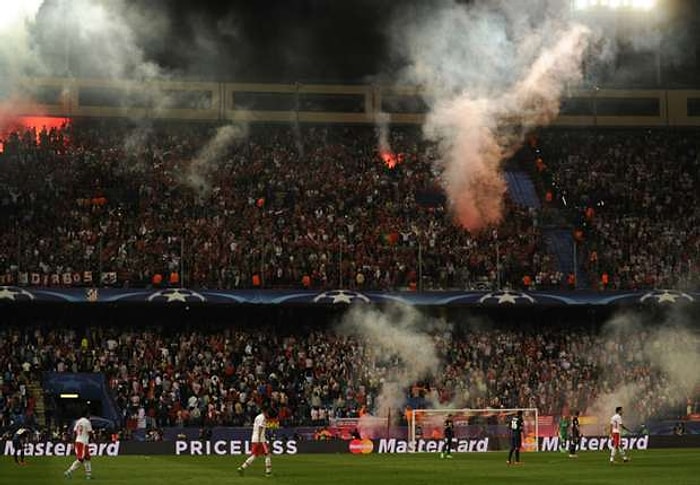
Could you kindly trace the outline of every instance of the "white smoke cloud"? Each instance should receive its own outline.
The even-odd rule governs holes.
[[[202,148],[195,159],[190,162],[189,167],[182,181],[180,182],[191,187],[202,196],[207,195],[211,190],[211,182],[208,177],[216,167],[216,165],[226,153],[229,148],[237,142],[247,137],[248,133],[248,129],[247,125],[225,125],[218,128],[215,134]]]
[[[640,402],[655,401],[677,409],[694,391],[700,383],[700,375],[697,371],[700,365],[700,337],[689,324],[688,317],[679,312],[672,312],[657,321],[650,322],[640,313],[619,313],[604,325],[602,337],[603,346],[599,358],[599,364],[603,372],[596,386],[603,391],[585,413],[598,417],[599,422],[606,424],[617,406],[623,406],[630,423],[639,424],[641,418],[635,411]],[[630,375],[625,379],[621,379],[619,370],[630,370],[636,367],[647,367],[648,374]]]
[[[375,415],[385,417],[401,408],[406,401],[407,389],[416,382],[438,373],[441,365],[434,341],[429,332],[445,324],[422,315],[416,308],[405,306],[388,306],[382,310],[362,305],[356,305],[345,314],[338,331],[358,336],[364,344],[368,355],[372,355],[382,368],[384,379],[380,393],[375,403]]]
[[[389,126],[390,116],[388,113],[380,112],[376,115],[375,121],[378,138],[378,153],[390,153],[392,150],[389,138],[390,131]]]
[[[0,99],[4,105],[0,115],[0,128],[11,121],[29,104],[33,94],[25,81],[27,77],[55,77],[67,79],[72,77],[145,81],[168,79],[168,72],[146,57],[144,46],[152,40],[164,35],[169,26],[167,16],[159,15],[157,11],[135,6],[124,0],[30,0],[3,5],[3,20],[0,24]],[[124,97],[137,96],[147,99],[153,109],[169,105],[168,95],[157,89],[148,89],[142,84],[132,86],[132,92],[125,92]],[[9,4],[24,6],[13,11],[12,21],[8,20]]]
[[[441,155],[438,166],[455,219],[468,230],[476,231],[501,221],[502,201],[506,186],[500,170],[501,162],[517,148],[527,130],[550,122],[558,113],[559,102],[565,87],[580,82],[582,75],[581,65],[589,30],[570,21],[568,6],[564,2],[529,0],[522,2],[492,2],[478,1],[468,7],[449,0],[428,11],[410,11],[398,18],[394,44],[399,46],[399,53],[410,60],[404,74],[405,80],[421,86],[431,107],[424,129],[426,137],[438,142]]]
[[[31,31],[35,17],[43,0],[29,0],[25,2],[9,2],[3,6],[0,15],[0,134],[17,113],[32,106],[29,100],[24,94],[22,85],[18,81],[24,74],[40,71],[41,61],[31,47]]]
[[[149,151],[149,143],[154,133],[154,129],[150,120],[142,120],[136,123],[134,127],[123,136],[122,149],[127,156],[122,160],[120,168],[125,172],[133,175],[147,172],[149,163],[153,163],[153,158]]]
[[[166,72],[154,62],[148,59],[145,53],[145,44],[166,33],[168,28],[167,16],[151,11],[133,7],[123,0],[102,1],[98,0],[72,0],[68,1],[45,1],[37,16],[33,42],[42,62],[50,75],[68,75],[96,78],[146,80],[166,77]]]
[[[12,79],[16,78],[18,74],[24,71],[28,65],[35,63],[36,59],[30,48],[30,30],[43,0],[29,0],[22,2],[9,2],[2,6],[2,15],[0,15],[0,88]]]

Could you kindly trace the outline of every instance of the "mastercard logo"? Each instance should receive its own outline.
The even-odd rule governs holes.
[[[363,440],[356,439],[352,439],[349,444],[349,451],[354,454],[370,454],[373,450],[373,444],[371,440],[367,439],[361,439]]]

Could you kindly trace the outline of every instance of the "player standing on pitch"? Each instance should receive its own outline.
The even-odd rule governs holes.
[[[511,464],[520,465],[520,449],[522,445],[522,435],[524,431],[524,423],[522,410],[518,410],[516,416],[511,417],[509,425],[511,436],[511,447],[509,453],[507,464]],[[515,462],[511,461],[515,453]]]
[[[566,452],[566,444],[568,440],[568,436],[569,422],[566,416],[562,415],[559,420],[559,448],[562,453]]]
[[[444,422],[444,441],[443,448],[440,454],[440,458],[445,458],[452,459],[452,444],[454,437],[454,425],[451,414],[448,415]]]
[[[628,462],[629,459],[626,455],[625,451],[622,447],[620,437],[622,430],[629,431],[622,422],[622,417],[623,409],[621,405],[615,408],[615,413],[611,418],[610,422],[611,444],[610,464],[615,463],[615,456],[618,451],[623,458],[623,462]]]
[[[252,447],[251,453],[241,466],[237,468],[238,475],[243,475],[245,470],[253,463],[258,456],[265,456],[265,475],[269,477],[272,475],[271,457],[266,435],[267,420],[276,416],[271,409],[265,409],[254,418],[252,435],[251,439]]]
[[[581,436],[580,425],[578,415],[579,417],[579,411],[574,411],[571,421],[571,427],[569,449],[569,458],[578,458],[577,451],[579,444]]]
[[[64,473],[66,478],[71,478],[73,473],[82,464],[84,467],[86,479],[91,479],[91,458],[89,448],[90,436],[94,432],[89,418],[90,413],[86,412],[84,417],[79,418],[76,422],[74,426],[75,441],[74,446],[76,459]]]
[[[14,449],[14,460],[16,464],[21,465],[26,465],[25,458],[25,446],[27,439],[29,435],[29,429],[21,427],[16,430],[12,437],[12,445]]]

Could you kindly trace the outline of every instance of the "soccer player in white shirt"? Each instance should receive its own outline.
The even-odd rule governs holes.
[[[620,437],[622,430],[629,431],[622,422],[623,407],[619,406],[615,409],[615,413],[610,419],[611,447],[610,462],[611,464],[615,462],[615,456],[618,451],[623,458],[624,463],[630,460],[626,455],[625,451],[621,445]]]
[[[265,475],[270,477],[272,473],[271,458],[270,452],[266,437],[267,419],[273,417],[271,410],[264,410],[256,416],[254,420],[251,440],[252,444],[251,454],[247,458],[242,465],[237,468],[239,475],[243,475],[245,470],[255,461],[256,457],[261,456],[265,456]]]
[[[78,469],[82,463],[84,467],[86,479],[91,479],[91,460],[89,448],[90,437],[93,431],[90,420],[86,417],[82,417],[76,421],[74,427],[75,441],[74,446],[76,459],[64,473],[67,478],[71,478],[74,471]]]

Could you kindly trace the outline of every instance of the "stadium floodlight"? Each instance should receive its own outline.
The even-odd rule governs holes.
[[[575,11],[581,11],[593,9],[601,9],[620,10],[624,9],[628,10],[645,11],[650,11],[656,7],[657,1],[655,0],[573,0],[572,4]]]

